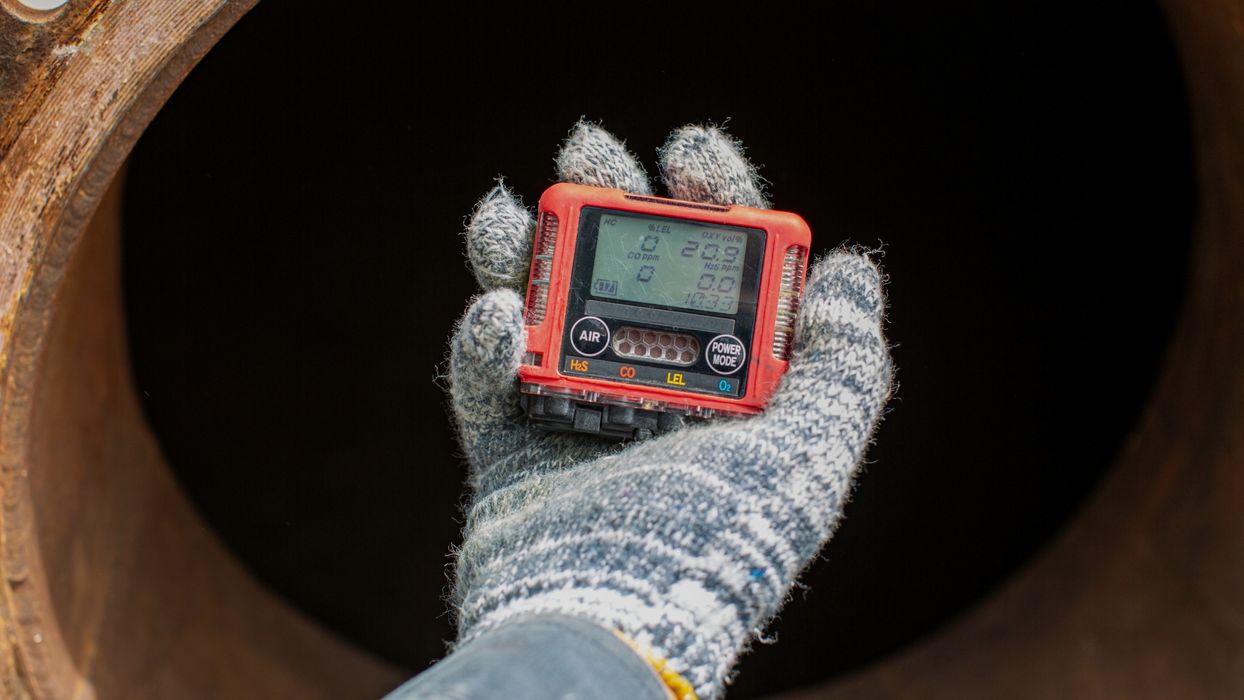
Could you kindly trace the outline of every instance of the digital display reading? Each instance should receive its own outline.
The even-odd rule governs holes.
[[[662,219],[633,217],[605,213],[600,220],[590,293],[600,297],[726,314],[737,314],[748,241],[745,231],[714,227],[709,224]]]

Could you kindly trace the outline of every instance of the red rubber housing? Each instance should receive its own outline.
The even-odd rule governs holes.
[[[539,365],[522,364],[518,375],[526,393],[533,393],[529,384],[561,394],[591,392],[607,403],[662,406],[701,413],[755,414],[765,406],[789,364],[784,358],[775,357],[772,350],[784,255],[792,245],[803,248],[798,287],[802,290],[812,232],[805,221],[794,213],[735,206],[720,206],[626,193],[622,191],[559,182],[545,191],[539,202],[540,217],[537,224],[537,245],[546,211],[557,217],[558,227],[544,318],[534,325],[527,319],[527,358],[541,357]],[[767,234],[757,298],[758,305],[752,347],[748,348],[749,377],[742,397],[714,396],[668,388],[609,381],[605,379],[563,375],[559,371],[566,310],[581,211],[585,207],[596,207],[765,230]],[[529,285],[527,307],[531,308],[536,285]],[[533,257],[531,276],[536,274],[537,260]]]

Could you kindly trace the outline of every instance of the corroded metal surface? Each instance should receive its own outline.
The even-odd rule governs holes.
[[[327,634],[261,589],[215,541],[178,489],[137,407],[125,360],[117,260],[119,170],[138,136],[183,76],[255,0],[176,0],[76,1],[49,15],[31,16],[0,0],[0,355],[4,380],[0,411],[0,486],[3,490],[0,608],[0,694],[4,697],[367,697],[400,680],[399,674]],[[1161,381],[1110,477],[1054,544],[991,598],[935,636],[855,676],[790,697],[1244,697],[1244,396],[1244,135],[1244,4],[1236,0],[1168,0],[1166,8],[1188,79],[1197,147],[1200,211],[1190,290]]]
[[[199,58],[253,4],[253,0],[78,2],[32,23],[7,2],[0,6],[0,56],[15,57],[0,68],[0,149],[0,325],[4,378],[0,417],[0,483],[3,489],[0,625],[0,694],[7,698],[258,697],[372,697],[400,681],[400,674],[328,634],[258,585],[212,536],[179,490],[137,406],[128,369],[120,291],[120,167],[148,122]]]

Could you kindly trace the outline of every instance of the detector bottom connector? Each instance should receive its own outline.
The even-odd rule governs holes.
[[[521,395],[520,402],[530,420],[547,430],[593,434],[614,439],[645,439],[654,435],[678,428],[684,424],[685,416],[676,412],[646,410],[633,407],[584,402],[563,396],[541,396]]]
[[[541,385],[524,383],[521,387],[520,405],[532,422],[547,430],[591,434],[614,439],[644,439],[682,427],[690,419],[708,418],[715,413],[711,409],[679,407],[649,400],[635,400],[592,392],[557,389]]]

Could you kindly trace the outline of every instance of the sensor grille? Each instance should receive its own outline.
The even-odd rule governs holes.
[[[622,327],[615,332],[612,342],[612,348],[615,354],[621,357],[684,366],[693,365],[701,352],[699,342],[694,336],[664,331],[631,327]]]
[[[786,250],[783,260],[780,288],[776,312],[772,351],[775,358],[783,360],[787,359],[793,334],[804,277],[807,249],[801,246],[791,246]]]
[[[556,215],[547,211],[541,212],[533,246],[533,258],[527,296],[526,321],[528,325],[537,325],[544,321],[547,311],[548,299],[559,221]]]

